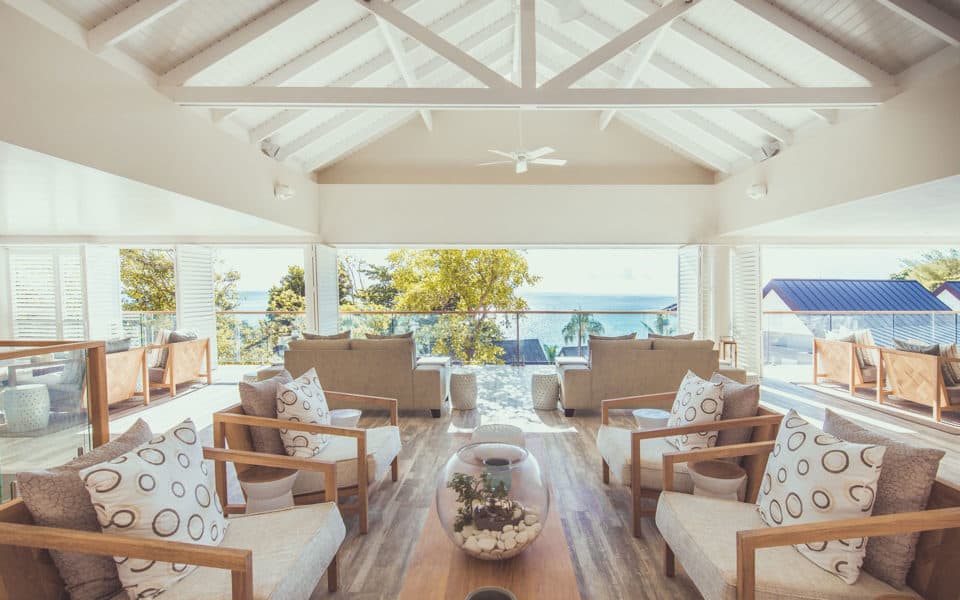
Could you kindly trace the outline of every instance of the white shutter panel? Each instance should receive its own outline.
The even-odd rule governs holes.
[[[61,334],[62,339],[85,339],[87,335],[84,318],[85,314],[85,303],[83,285],[83,273],[82,262],[79,252],[58,255],[58,271],[60,306]]]
[[[704,246],[701,250],[701,255],[699,275],[698,329],[699,335],[702,339],[715,339],[714,314],[714,256],[716,249],[710,246]]]
[[[16,339],[37,340],[54,340],[59,338],[58,315],[58,300],[55,255],[51,252],[41,253],[24,251],[18,249],[9,251],[9,270],[11,281],[11,302],[13,326],[13,334]]]
[[[86,310],[89,339],[104,340],[123,335],[123,320],[122,316],[119,247],[88,245],[84,247],[84,274],[86,293]]]
[[[747,370],[748,378],[752,381],[758,380],[762,373],[761,338],[761,290],[760,249],[756,246],[737,246],[733,248],[731,264],[732,294],[732,324],[733,336],[738,345],[738,366]]]
[[[213,252],[210,247],[181,245],[175,248],[176,294],[176,329],[194,330],[201,338],[210,337],[211,364],[215,366],[217,362],[216,335],[216,320],[214,294]]]
[[[709,320],[710,290],[705,284],[710,274],[705,272],[704,265],[703,247],[696,245],[680,247],[678,254],[678,334],[694,332],[696,338],[704,338],[706,334],[704,330],[704,324]]]
[[[337,334],[339,327],[339,296],[337,250],[331,246],[315,245],[315,270],[316,306],[315,310],[316,318],[316,331],[323,335]],[[311,294],[307,295],[307,311],[309,315],[311,311],[310,303]]]

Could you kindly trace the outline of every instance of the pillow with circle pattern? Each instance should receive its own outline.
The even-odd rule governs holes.
[[[320,425],[330,425],[331,421],[328,407],[324,393],[315,370],[311,369],[291,382],[277,384],[277,417],[282,420],[287,420]],[[329,442],[329,435],[317,434],[293,430],[279,429],[287,455],[303,458],[313,458]]]
[[[130,537],[182,542],[211,546],[220,545],[227,526],[211,476],[212,470],[204,463],[202,450],[193,422],[188,419],[129,452],[78,472],[89,494],[102,532]],[[192,565],[119,557],[115,557],[120,581],[131,599],[153,598],[197,568]]]
[[[790,410],[782,421],[773,451],[769,456],[757,501],[761,518],[767,525],[777,526],[869,517],[872,513],[886,447],[876,445],[850,443],[823,432],[800,417],[796,411]],[[813,563],[850,585],[857,581],[865,555],[867,538],[860,537],[793,545],[795,549]]]
[[[721,420],[724,402],[722,398],[723,383],[714,383],[701,378],[689,370],[681,384],[674,401],[668,421],[668,427],[678,427],[702,424],[706,425]],[[667,437],[666,441],[681,451],[709,448],[715,446],[718,438],[718,431],[705,430],[697,433],[675,435]]]

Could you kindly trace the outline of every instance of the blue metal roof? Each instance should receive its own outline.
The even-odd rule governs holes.
[[[860,280],[838,279],[771,279],[763,289],[764,297],[773,290],[792,311],[947,311],[951,309],[916,280]]]
[[[933,293],[938,296],[942,291],[946,291],[950,293],[957,298],[960,299],[960,281],[946,281],[935,289]]]

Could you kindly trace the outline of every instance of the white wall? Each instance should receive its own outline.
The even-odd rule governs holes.
[[[179,107],[140,80],[122,72],[8,6],[0,3],[0,35],[5,51],[0,53],[0,73],[4,79],[0,96],[0,141],[4,141],[219,205],[313,232],[320,222],[315,185],[310,179],[264,156],[258,149],[220,130],[200,113]],[[277,180],[295,189],[296,197],[279,210],[273,199],[273,188]]]
[[[468,244],[486,245],[682,244],[712,236],[715,231],[712,185],[660,186],[625,186],[385,185],[323,185],[320,190],[323,206],[322,239],[329,244]]]
[[[960,311],[960,300],[958,298],[948,291],[945,290],[936,296],[953,311]]]

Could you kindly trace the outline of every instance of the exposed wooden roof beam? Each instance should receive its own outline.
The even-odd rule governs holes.
[[[98,53],[110,46],[115,44],[159,19],[184,4],[187,0],[139,0],[134,4],[122,10],[90,30],[87,34],[87,46],[93,53]]]
[[[859,56],[785,12],[763,0],[733,0],[743,7],[773,25],[858,75],[872,84],[881,86],[894,84],[893,76]]]
[[[519,38],[520,46],[520,80],[523,88],[532,89],[537,87],[537,60],[536,37],[536,22],[534,0],[520,0],[518,9],[519,15],[520,34]]]
[[[953,46],[960,46],[960,20],[942,11],[925,0],[878,0],[885,6],[945,42]]]
[[[245,46],[253,42],[312,7],[319,0],[288,0],[272,10],[191,57],[161,76],[160,85],[182,85]]]
[[[545,83],[543,87],[547,89],[556,89],[567,88],[603,64],[655,32],[668,25],[674,20],[698,4],[699,0],[674,0],[669,4],[664,6],[638,23],[601,46]]]
[[[380,30],[386,45],[402,78],[405,85],[409,88],[415,88],[419,87],[418,81],[410,65],[406,50],[390,24],[384,20],[378,17],[377,19]],[[419,113],[427,129],[432,131],[433,125],[432,117],[430,111],[426,109],[419,109]]]
[[[865,108],[877,106],[899,93],[896,87],[741,88],[715,88],[701,89],[679,88],[615,89],[607,88],[544,90],[473,88],[394,88],[284,87],[274,88],[214,86],[210,87],[161,87],[162,91],[176,103],[184,106],[211,107],[239,106],[264,108],[295,107],[303,108],[334,107],[461,109],[560,109],[565,110],[650,109],[783,108]]]
[[[661,28],[656,32],[639,44],[621,78],[618,82],[617,88],[634,88],[642,71],[649,63],[666,28]],[[600,130],[605,130],[614,116],[616,111],[612,110],[606,110],[601,113],[599,123]]]
[[[501,88],[514,87],[513,84],[471,56],[455,45],[449,42],[425,26],[419,23],[383,0],[354,0],[361,6],[365,8],[375,15],[385,20],[465,71],[490,88]]]
[[[671,32],[708,51],[746,75],[769,87],[794,87],[795,83],[783,77],[764,65],[743,54],[734,48],[680,18],[671,24]],[[576,21],[581,24],[606,37],[610,37],[618,32],[616,28],[591,14],[585,14]],[[660,7],[651,0],[620,0],[643,14],[649,15]],[[813,114],[829,123],[831,115],[814,109]],[[554,3],[558,0],[547,0]]]

